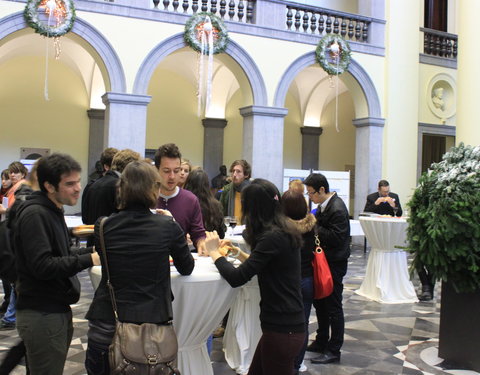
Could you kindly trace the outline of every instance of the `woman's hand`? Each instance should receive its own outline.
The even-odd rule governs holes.
[[[156,213],[160,215],[168,216],[173,217],[173,216],[169,210],[163,209],[156,209]]]
[[[92,254],[91,252],[91,257],[93,265],[94,266],[100,266],[101,264],[100,258],[98,253],[97,252],[93,252]]]
[[[220,240],[218,235],[216,231],[210,232],[206,231],[205,248],[205,249],[208,254],[212,259],[215,262],[218,258],[222,257],[222,255],[219,250],[220,246]]]
[[[208,254],[209,254],[213,251],[217,251],[220,247],[220,240],[218,235],[216,231],[210,232],[206,231],[206,236],[205,240],[204,247]]]

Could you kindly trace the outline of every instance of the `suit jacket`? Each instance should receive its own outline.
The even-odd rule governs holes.
[[[375,205],[375,202],[380,196],[378,192],[374,192],[376,193],[368,194],[366,204],[364,210],[366,212],[371,212],[376,213],[382,215],[389,215],[394,216],[394,212],[392,207],[386,201],[378,205]],[[397,216],[402,216],[402,210],[399,198],[397,194],[390,192],[389,195],[391,198],[395,199],[395,204],[397,208],[398,206]]]
[[[350,224],[348,211],[342,199],[335,194],[331,198],[323,212],[321,212],[321,208],[319,206],[315,215],[317,220],[318,232],[322,248],[324,249],[326,257],[329,263],[331,262],[347,260],[350,255]]]

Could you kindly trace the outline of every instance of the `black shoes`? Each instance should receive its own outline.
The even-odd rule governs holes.
[[[16,324],[14,323],[9,323],[2,321],[0,321],[0,331],[8,330],[12,330],[16,328]]]
[[[313,341],[312,343],[307,346],[306,351],[319,353],[323,353],[325,349],[325,347],[321,346],[316,342],[318,341]]]
[[[322,364],[335,363],[340,361],[340,354],[336,355],[330,352],[331,351],[326,351],[318,356],[311,359],[311,362],[315,364]]]

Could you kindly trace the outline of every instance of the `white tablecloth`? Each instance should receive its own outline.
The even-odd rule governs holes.
[[[65,215],[65,221],[67,225],[68,228],[72,228],[81,225],[83,225],[82,217],[81,216]]]
[[[231,308],[223,340],[226,363],[239,374],[247,374],[256,348],[259,340],[262,334],[259,317],[260,313],[260,295],[257,277],[256,276],[241,288]]]
[[[360,222],[364,232],[371,246],[365,277],[361,286],[355,293],[376,301],[384,303],[412,303],[418,301],[413,284],[409,278],[406,253],[401,249],[395,248],[395,246],[405,246],[407,224],[406,219],[401,218],[373,217],[360,217]]]
[[[350,220],[350,235],[353,236],[364,236],[364,232],[361,225],[359,220]]]
[[[214,375],[206,345],[206,340],[220,323],[233,302],[240,289],[232,289],[221,276],[210,258],[200,257],[195,262],[195,267],[191,276],[182,276],[172,268],[171,277],[172,291],[175,297],[173,304],[174,325],[176,330],[179,345],[178,360],[178,367],[182,375]],[[90,269],[90,275],[94,288],[98,287],[101,277],[101,267],[97,266]]]

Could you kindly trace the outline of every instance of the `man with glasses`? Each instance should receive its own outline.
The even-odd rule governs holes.
[[[340,351],[344,338],[344,316],[342,304],[343,280],[347,270],[348,259],[350,255],[350,225],[348,211],[342,199],[334,192],[330,192],[328,182],[325,176],[317,173],[312,173],[304,180],[309,198],[318,206],[316,214],[318,234],[330,268],[334,285],[332,295],[319,300],[314,300],[313,304],[316,310],[318,325],[315,341],[307,347],[308,351],[320,353],[320,355],[311,359],[311,363],[322,364],[340,362]]]

